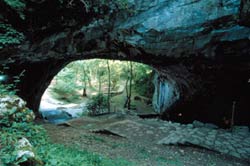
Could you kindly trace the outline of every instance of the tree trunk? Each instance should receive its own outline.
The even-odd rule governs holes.
[[[102,87],[101,82],[101,77],[100,64],[98,64],[97,74],[98,80],[98,93],[101,94],[101,85]]]
[[[90,77],[88,76],[87,80],[88,80],[89,87],[92,88],[93,87],[91,81]]]
[[[108,111],[110,114],[110,98],[111,84],[111,78],[110,69],[109,60],[107,60],[108,75],[108,102],[107,100],[108,104],[107,102],[108,106]]]
[[[84,86],[83,91],[82,97],[87,97],[86,88]]]
[[[129,111],[131,107],[131,100],[132,90],[132,86],[133,72],[133,65],[131,61],[130,62],[130,75],[129,86],[128,101],[128,107]]]
[[[232,110],[231,120],[230,127],[231,131],[233,131],[234,123],[235,115],[235,111],[236,101],[233,101]]]
[[[126,108],[130,109],[131,107],[131,103],[132,87],[133,71],[133,66],[132,62],[130,62],[129,71],[129,75],[127,81],[126,79],[126,84],[125,88],[127,96],[124,106],[124,108]],[[129,82],[129,86],[128,88],[128,84]]]
[[[98,76],[98,83],[99,81],[98,85],[99,83],[98,89],[98,93],[101,94],[101,76]]]
[[[128,100],[128,85],[129,77],[127,77],[126,84],[125,85],[126,99],[125,103],[124,104],[124,108],[128,107],[127,106]]]
[[[87,73],[84,66],[83,67],[83,72],[84,76],[83,85],[83,90],[82,97],[87,97],[86,89],[87,87]]]

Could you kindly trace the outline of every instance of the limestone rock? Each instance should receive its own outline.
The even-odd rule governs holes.
[[[26,103],[20,98],[16,96],[10,96],[6,95],[4,96],[0,96],[0,116],[6,114],[4,113],[8,113],[11,109],[18,109],[22,108],[21,109],[25,107]]]
[[[158,113],[162,113],[164,112],[174,104],[180,97],[180,93],[175,81],[165,80],[162,79],[158,76],[160,75],[155,75],[154,81],[155,89],[153,97],[153,104],[154,110]]]
[[[176,131],[172,131],[164,138],[159,141],[158,140],[158,144],[163,144],[167,145],[176,144],[183,144],[188,145],[190,144],[206,148],[231,155],[238,158],[241,158],[249,160],[250,156],[250,132],[248,132],[248,127],[246,126],[235,126],[235,130],[232,131],[234,132],[230,132],[226,130],[218,129],[214,129],[210,127],[211,126],[197,121],[195,121],[194,126],[196,125],[196,127],[192,128],[185,127],[185,125],[184,125],[180,127],[176,127]]]
[[[193,120],[193,125],[196,127],[204,127],[205,124],[199,121],[195,120],[194,122]]]
[[[34,120],[35,118],[33,111],[32,111],[26,107],[26,102],[19,97],[14,95],[3,95],[5,96],[0,96],[0,117],[3,118],[7,118],[10,123],[13,122],[30,122]]]
[[[23,137],[16,143],[16,147],[15,148],[16,154],[15,159],[18,164],[27,165],[32,165],[41,166],[44,164],[41,161],[36,158],[36,155],[31,144],[28,139],[27,139]]]
[[[30,143],[27,139],[23,137],[23,138],[18,141],[17,143],[16,150],[17,148],[17,153],[16,160],[18,160],[25,156],[25,157],[29,158],[33,158],[35,157],[35,153],[33,151],[32,145]]]

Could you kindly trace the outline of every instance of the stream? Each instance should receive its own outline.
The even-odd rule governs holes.
[[[65,104],[57,100],[52,98],[47,91],[46,91],[43,96],[40,104],[39,111],[39,112],[42,116],[44,120],[45,121],[50,123],[57,124],[67,121],[74,118],[80,117],[83,112],[84,112],[86,105],[85,103],[79,104]]]

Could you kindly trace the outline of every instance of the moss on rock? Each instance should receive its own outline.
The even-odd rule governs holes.
[[[14,122],[32,122],[35,118],[35,116],[32,110],[28,109],[26,106],[26,102],[17,96],[13,95],[14,96],[4,95],[2,96],[0,96],[0,118],[2,118],[1,123],[3,123],[8,126],[12,124]]]

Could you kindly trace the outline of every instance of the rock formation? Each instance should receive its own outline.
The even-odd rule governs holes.
[[[87,6],[84,1],[50,0],[27,0],[25,7],[15,10],[4,2],[0,3],[1,14],[0,21],[5,24],[10,25],[9,29],[13,28],[12,32],[19,38],[12,43],[1,43],[0,58],[0,63],[11,67],[6,73],[11,76],[17,75],[25,69],[25,75],[18,86],[20,90],[19,95],[27,101],[30,108],[37,111],[43,93],[52,79],[65,65],[74,60],[96,58],[103,58],[138,61],[151,65],[158,71],[155,96],[160,103],[156,104],[156,110],[167,113],[174,118],[183,118],[186,122],[195,119],[208,120],[223,124],[222,117],[229,118],[233,101],[236,101],[236,123],[249,123],[245,117],[249,116],[249,108],[248,104],[250,85],[248,81],[250,77],[250,9],[250,0],[130,0],[123,4],[119,4],[115,1],[103,1],[93,2],[89,1]],[[6,26],[2,33],[7,37],[14,38],[5,34]],[[174,116],[181,113],[182,117]],[[163,91],[169,93],[163,95]]]
[[[17,96],[13,95],[0,95],[0,118],[3,119],[4,124],[0,124],[1,125],[8,126],[12,124],[12,123],[23,122],[32,122],[35,118],[33,111],[32,111],[26,107],[26,102]]]

